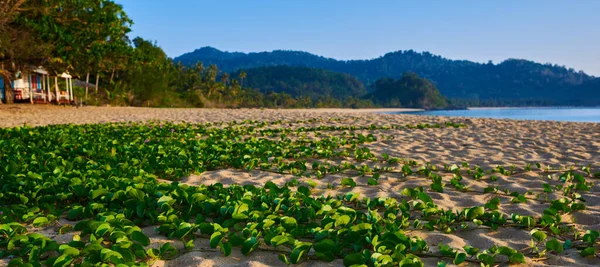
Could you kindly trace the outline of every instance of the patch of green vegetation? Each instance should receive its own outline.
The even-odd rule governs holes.
[[[592,186],[592,171],[569,169],[555,175],[552,183],[558,185],[539,189],[539,194],[560,193],[563,197],[550,200],[542,216],[506,215],[499,210],[502,205],[517,205],[534,200],[529,193],[510,192],[499,188],[477,192],[464,184],[469,178],[481,182],[488,180],[486,174],[497,173],[506,176],[535,170],[499,166],[491,170],[467,164],[447,164],[443,167],[376,154],[364,145],[378,140],[370,131],[393,129],[411,131],[426,128],[465,127],[461,124],[369,126],[303,126],[319,120],[265,122],[253,121],[199,124],[155,122],[8,128],[0,130],[0,175],[3,184],[0,193],[0,258],[11,258],[10,266],[120,265],[144,266],[156,259],[171,259],[182,253],[169,242],[151,249],[149,237],[141,229],[153,225],[158,233],[183,244],[185,250],[192,250],[196,238],[210,238],[210,246],[229,256],[235,248],[246,256],[258,249],[280,253],[279,259],[291,265],[311,259],[327,261],[342,259],[345,265],[390,266],[422,266],[421,256],[438,257],[458,265],[467,260],[488,266],[503,262],[523,263],[525,254],[508,247],[476,248],[472,247],[456,248],[441,245],[439,253],[432,253],[424,240],[410,233],[414,231],[436,231],[447,233],[483,228],[494,230],[507,227],[531,229],[532,241],[530,256],[543,256],[545,252],[560,253],[565,249],[577,248],[583,256],[596,255],[599,233],[591,230],[582,234],[562,221],[562,215],[586,209],[582,194]],[[430,189],[403,187],[398,198],[366,198],[351,192],[336,196],[321,196],[315,193],[318,179],[335,173],[343,176],[327,186],[357,187],[377,185],[382,174],[401,173],[403,180],[418,177],[431,180]],[[217,184],[194,186],[178,183],[177,179],[190,174],[225,168],[251,171],[256,170],[296,175],[294,179],[281,186],[268,182],[262,186]],[[446,210],[435,204],[434,195],[445,190],[456,190],[464,194],[483,193],[499,195],[484,205],[457,210]],[[56,226],[59,217],[74,221],[74,226],[64,225],[58,229],[59,234],[74,232],[71,242],[61,244],[26,227]],[[174,180],[171,184],[161,182],[156,178]],[[360,176],[367,176],[368,182],[360,182]],[[540,174],[546,175],[546,171],[538,167]],[[545,245],[542,253],[537,247]]]

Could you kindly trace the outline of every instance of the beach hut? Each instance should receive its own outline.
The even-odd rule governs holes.
[[[54,90],[52,90],[50,75],[46,70],[41,67],[37,67],[32,69],[30,74],[25,74],[21,72],[17,72],[15,75],[16,79],[12,81],[13,91],[13,96],[15,101],[25,101],[29,100],[30,103],[49,103],[54,102],[62,104],[70,103],[74,101],[72,76],[66,72],[54,77]],[[65,85],[64,90],[59,89],[58,79],[60,78],[65,79]],[[4,85],[2,83],[0,78],[2,98],[3,101],[5,101]]]
[[[16,79],[12,82],[14,94],[14,100],[18,101],[23,100],[28,100],[32,103],[46,103],[50,102],[51,95],[50,94],[50,82],[49,78],[50,76],[47,71],[40,67],[31,69],[31,73],[25,74],[21,72],[16,73]]]
[[[58,81],[58,77],[55,77],[55,90],[57,98],[57,102],[60,103],[69,103],[73,101],[74,100],[73,93],[73,86],[72,77],[70,74],[66,73],[61,73],[60,78],[65,78],[65,90],[59,90]]]
[[[31,103],[49,103],[51,98],[50,89],[50,77],[47,71],[42,68],[34,68],[33,73],[29,75],[30,85],[30,99],[29,97]]]

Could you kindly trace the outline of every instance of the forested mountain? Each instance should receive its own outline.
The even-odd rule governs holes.
[[[334,72],[326,70],[303,67],[283,66],[279,66],[263,67],[240,70],[233,74],[234,77],[239,77],[242,71],[247,75],[244,81],[244,86],[257,89],[262,93],[268,93],[272,92],[289,94],[293,97],[309,97],[314,100],[320,97],[334,97],[340,99],[344,99],[350,97],[359,97],[364,96],[367,92],[362,82],[355,77],[347,74]]]
[[[555,65],[538,63],[519,59],[508,59],[498,64],[488,63],[484,64],[463,60],[451,60],[426,52],[419,53],[411,50],[393,52],[372,60],[355,60],[343,61],[323,57],[304,52],[279,50],[270,52],[250,53],[233,53],[220,51],[211,47],[205,47],[173,59],[186,65],[190,65],[200,61],[206,64],[215,64],[226,72],[257,67],[280,65],[300,66],[323,69],[350,74],[357,77],[367,85],[373,84],[377,79],[385,77],[398,78],[405,72],[412,72],[433,82],[444,96],[466,102],[479,103],[494,101],[498,103],[537,103],[543,105],[578,104],[598,105],[600,101],[583,101],[580,97],[586,98],[588,94],[600,94],[600,87],[593,83],[594,77],[581,72]],[[583,90],[578,92],[573,90]]]

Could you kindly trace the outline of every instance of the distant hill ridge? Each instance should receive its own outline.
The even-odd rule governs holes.
[[[454,99],[460,99],[475,105],[480,101],[486,102],[495,101],[502,103],[510,102],[537,103],[541,105],[600,105],[600,89],[598,79],[581,71],[577,71],[556,65],[538,63],[522,59],[508,59],[498,64],[473,62],[466,60],[452,60],[426,52],[416,52],[412,50],[391,52],[380,57],[368,60],[338,60],[300,51],[277,50],[270,52],[255,52],[251,53],[233,52],[225,52],[212,47],[204,47],[173,59],[185,65],[191,65],[202,61],[205,65],[215,64],[223,71],[232,72],[242,69],[283,65],[309,67],[344,73],[357,77],[367,86],[372,85],[376,80],[384,77],[399,78],[406,72],[412,72],[433,82],[444,96]]]

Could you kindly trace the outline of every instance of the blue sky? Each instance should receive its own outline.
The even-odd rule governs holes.
[[[298,1],[276,0],[220,0],[216,1],[184,0],[117,0],[134,21],[132,36],[138,36],[157,41],[170,57],[174,57],[204,46],[212,46],[222,50],[248,52],[269,51],[277,49],[300,50],[338,59],[367,59],[377,57],[391,51],[412,49],[418,51],[426,51],[453,59],[464,59],[481,62],[491,60],[496,63],[508,58],[524,58],[544,63],[549,62],[600,76],[600,0],[504,0],[500,1],[468,0],[361,1],[357,0],[308,0]]]

